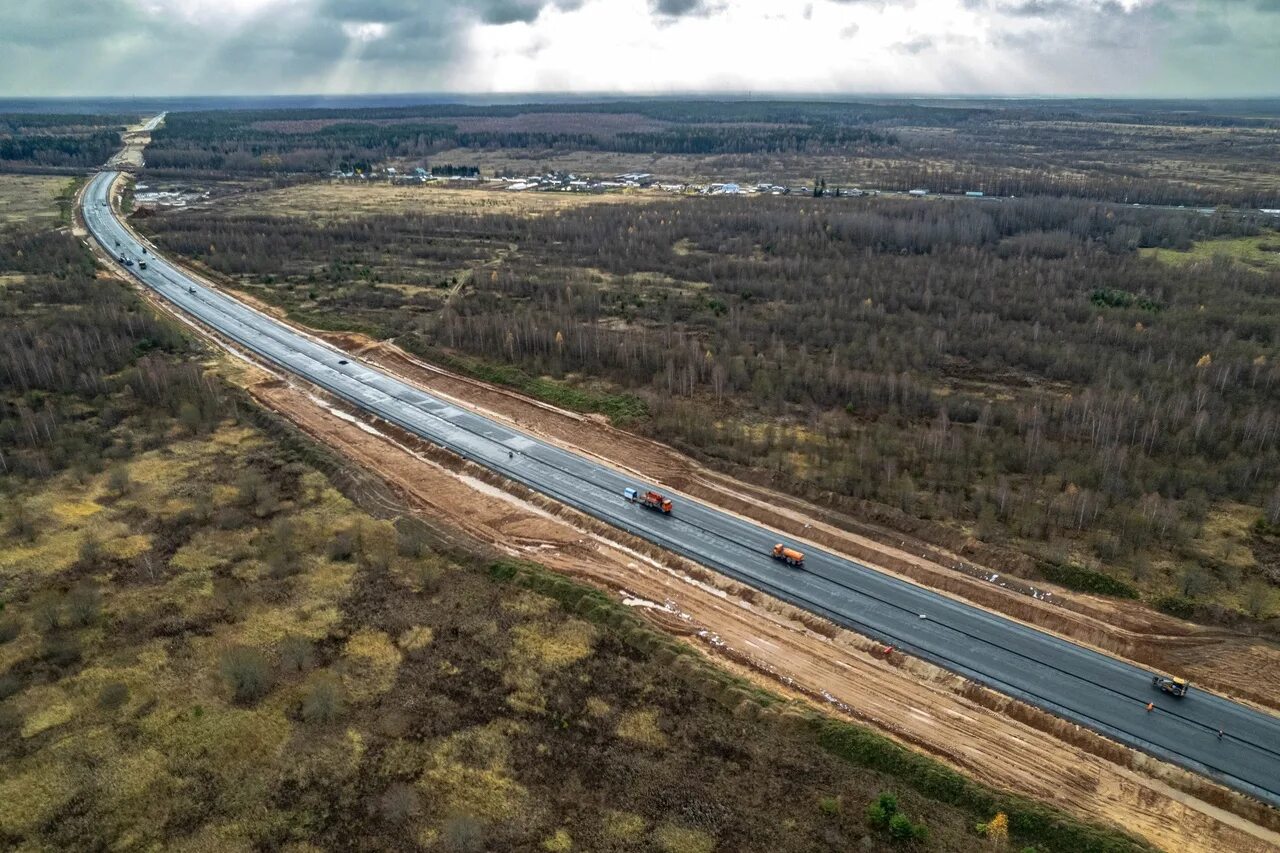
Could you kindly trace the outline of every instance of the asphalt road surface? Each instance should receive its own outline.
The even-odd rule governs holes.
[[[787,539],[764,527],[680,496],[670,517],[624,500],[623,489],[654,487],[430,395],[317,340],[308,337],[200,283],[151,253],[117,220],[108,198],[116,172],[95,175],[82,197],[88,229],[108,253],[135,261],[128,270],[148,287],[217,332],[263,358],[392,423],[597,518],[836,622],[1157,756],[1280,806],[1280,718],[1195,689],[1179,700],[1154,689],[1148,671],[882,573],[845,558],[807,546],[804,569],[790,568],[769,556],[773,545]]]

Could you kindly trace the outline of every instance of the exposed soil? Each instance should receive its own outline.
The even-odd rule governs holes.
[[[111,158],[106,165],[110,168],[140,168],[144,165],[143,152],[150,141],[150,132],[141,129],[142,125],[127,130],[121,135],[124,145],[123,149]]]

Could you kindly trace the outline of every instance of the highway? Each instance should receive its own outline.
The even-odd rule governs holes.
[[[136,261],[128,270],[140,282],[211,329],[280,368],[309,381],[357,407],[592,516],[812,612],[1163,759],[1205,775],[1280,807],[1280,718],[1193,688],[1183,700],[1168,696],[1152,688],[1151,672],[804,544],[805,568],[788,568],[768,555],[776,541],[793,544],[770,529],[680,496],[670,517],[624,500],[624,487],[658,488],[431,395],[330,346],[294,330],[201,283],[144,248],[116,216],[108,195],[117,172],[104,171],[95,176],[82,194],[84,218],[91,234],[108,253]],[[137,259],[148,260],[147,270],[138,269]]]

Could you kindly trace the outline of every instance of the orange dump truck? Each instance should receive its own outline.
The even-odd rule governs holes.
[[[626,488],[623,495],[627,500],[639,503],[646,507],[660,511],[665,514],[671,514],[673,507],[672,501],[653,491],[648,491],[641,493],[632,488]]]
[[[780,543],[775,545],[772,551],[772,557],[794,567],[803,567],[804,554],[794,549],[785,546]]]

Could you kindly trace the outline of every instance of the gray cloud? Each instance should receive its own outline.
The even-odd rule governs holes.
[[[894,45],[894,49],[899,52],[911,55],[918,55],[934,48],[934,41],[930,37],[924,36],[917,36]]]
[[[392,23],[415,17],[423,11],[424,4],[407,0],[323,0],[318,10],[318,16],[348,22],[367,22]],[[436,13],[441,11],[439,4],[427,3],[427,12]]]
[[[1077,10],[1079,6],[1066,0],[1019,0],[1019,2],[1000,5],[995,8],[1001,13],[1017,17],[1051,17],[1065,15]]]
[[[485,3],[480,11],[480,18],[484,23],[493,24],[506,24],[518,22],[530,22],[536,19],[544,7],[551,4],[545,3],[540,0],[494,0],[494,2]]]
[[[258,13],[212,15],[212,0],[202,15],[190,20],[179,3],[159,14],[153,7],[171,0],[0,0],[0,96],[71,94],[210,94],[437,90],[471,79],[488,80],[486,62],[523,58],[541,72],[540,62],[565,62],[566,39],[582,39],[581,29],[546,26],[547,13],[623,0],[294,0],[266,3]],[[804,0],[787,11],[763,11],[817,29],[821,11],[846,10],[845,19],[817,37],[866,40],[855,62],[837,50],[815,55],[805,70],[810,85],[825,78],[853,89],[890,91],[942,85],[965,91],[1006,91],[1017,85],[1022,92],[1194,95],[1280,94],[1275,62],[1280,53],[1280,0],[1153,0],[1127,8],[1116,0],[952,0],[955,10],[972,21],[950,32],[924,13],[881,46],[862,18],[888,8],[911,9],[917,0]],[[654,27],[680,27],[688,18],[718,15],[729,0],[646,0]],[[787,71],[772,65],[766,52],[755,67],[731,77],[734,87],[787,88]],[[706,91],[731,78],[691,55],[688,76],[669,75],[685,88]],[[487,56],[470,35],[479,27],[521,25],[502,55]],[[554,67],[551,77],[560,88],[598,89],[599,68]],[[731,17],[725,18],[724,39],[736,39]],[[616,68],[610,80],[627,79]]]
[[[722,9],[722,5],[704,0],[650,0],[650,10],[656,14],[668,18],[675,18],[691,16],[707,16]]]

